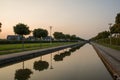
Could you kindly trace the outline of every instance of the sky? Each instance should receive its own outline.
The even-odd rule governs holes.
[[[7,35],[14,35],[13,26],[14,26],[19,23],[23,23],[28,25],[31,31],[32,30],[39,28],[48,29],[46,30],[50,31],[50,26],[52,26],[52,33],[56,32],[54,31],[62,32],[66,34],[74,34],[82,38],[87,39],[91,39],[89,38],[96,36],[99,32],[110,29],[108,23],[113,23],[114,25],[115,18],[118,12],[119,14],[120,12],[120,0],[0,0],[0,21],[2,24],[2,31],[0,34],[0,38],[6,38]]]

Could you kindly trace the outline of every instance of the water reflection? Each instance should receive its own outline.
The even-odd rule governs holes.
[[[20,69],[16,70],[15,75],[15,80],[28,80],[29,79],[31,74],[33,73],[30,69],[26,68],[25,70],[24,66],[25,68],[24,64],[24,60],[22,63],[22,69]],[[42,71],[48,69],[49,65],[49,63],[47,61],[43,61],[42,58],[42,56],[40,56],[40,60],[34,62],[33,65],[33,69],[37,71]],[[78,49],[84,45],[79,45],[81,46],[75,46],[70,49],[68,50],[70,51],[66,51],[62,53],[58,54],[55,55],[54,58],[55,61],[62,61],[64,57],[65,59],[66,56],[70,56],[72,52],[74,52]],[[53,68],[53,64],[52,61],[53,63],[52,59],[53,61],[53,56],[51,52],[50,56],[50,69],[55,69]]]
[[[96,53],[92,47],[92,46],[88,44],[82,47],[80,46],[69,48],[62,50],[49,54],[28,60],[24,62],[15,64],[7,67],[0,68],[0,80],[112,80],[112,79],[109,73],[101,61],[98,57]],[[55,55],[59,55],[56,59]],[[64,62],[61,61],[64,60]],[[57,62],[60,61],[62,62]],[[82,49],[79,49],[80,48]],[[68,59],[65,59],[66,58]]]
[[[23,68],[21,69],[16,70],[15,75],[15,80],[27,80],[31,77],[30,76],[33,72],[29,69],[28,68],[24,69],[24,61],[23,63]]]
[[[54,56],[54,60],[57,61],[63,61],[63,58],[67,57],[65,56],[70,56],[72,52],[74,52],[82,47],[84,45],[78,45],[80,46],[75,46],[70,49],[68,50],[70,51],[66,51],[59,54],[57,54]]]
[[[63,58],[66,56],[70,56],[72,54],[70,52],[66,51],[65,52],[58,54],[55,55],[54,58],[55,61],[63,61]]]
[[[51,64],[50,69],[55,69],[53,68],[53,64],[52,61],[53,63],[52,59],[53,61],[52,57],[52,53],[50,54],[50,58]]]
[[[41,60],[37,61],[34,62],[34,66],[33,67],[35,70],[42,71],[46,69],[48,69],[49,65],[50,64],[46,61],[42,61],[42,57],[41,55]]]

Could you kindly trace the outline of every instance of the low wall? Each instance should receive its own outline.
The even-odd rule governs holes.
[[[105,55],[102,55],[100,50],[93,44],[92,45],[93,47],[102,61],[103,62],[105,66],[108,70],[113,78],[115,80],[120,80],[120,79],[118,79],[119,77],[119,75],[118,75],[116,70],[114,69],[110,63],[104,56]]]

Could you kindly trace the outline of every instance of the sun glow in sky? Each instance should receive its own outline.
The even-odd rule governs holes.
[[[99,32],[100,32],[104,30],[108,30],[109,26],[108,27],[108,23],[113,23],[114,25],[114,21],[117,14],[118,13],[120,12],[120,0],[0,0],[0,22],[2,22],[2,31],[0,34],[0,38],[6,38],[7,35],[12,35],[14,34],[13,30],[13,26],[14,26],[18,23],[22,23],[27,24],[30,28],[32,30],[36,28],[43,28],[48,30],[49,32],[49,26],[53,26],[52,31],[52,32],[56,31],[60,31],[67,34],[75,34],[80,37],[87,39],[88,39],[94,36]]]

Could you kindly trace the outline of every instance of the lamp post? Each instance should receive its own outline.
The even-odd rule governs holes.
[[[110,46],[112,44],[111,37],[111,27],[112,23],[107,24],[109,25],[110,35]]]
[[[50,43],[52,43],[52,38],[51,34],[52,30],[52,26],[50,26]]]
[[[2,30],[1,29],[2,23],[0,21],[0,33]]]
[[[0,21],[0,33],[2,30],[1,29],[2,23]]]

